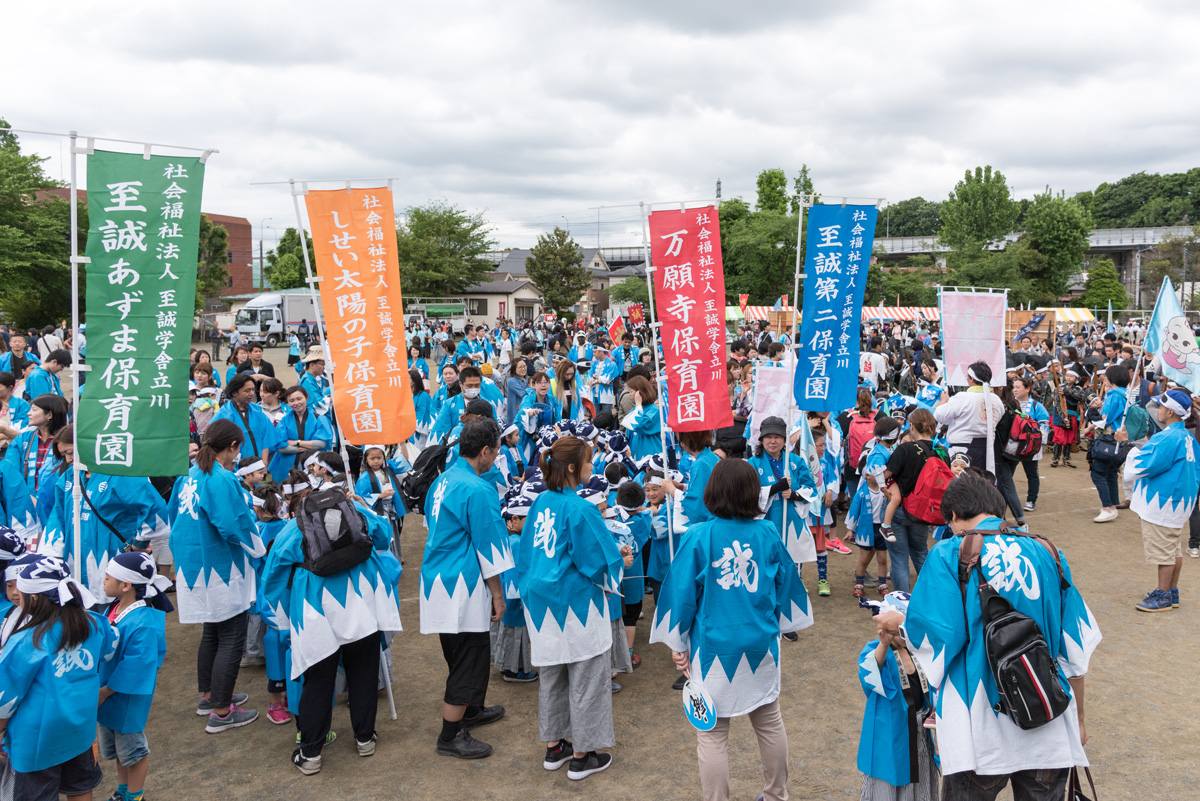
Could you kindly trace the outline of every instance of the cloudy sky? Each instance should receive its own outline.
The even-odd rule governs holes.
[[[943,199],[967,168],[989,163],[1004,172],[1018,197],[1049,187],[1073,193],[1137,171],[1172,172],[1200,166],[1200,57],[1200,4],[1184,1],[967,3],[955,0],[888,2],[604,0],[592,3],[509,0],[505,2],[150,2],[99,3],[68,1],[9,4],[0,33],[0,113],[13,127],[217,148],[207,170],[204,209],[251,219],[257,237],[264,217],[267,247],[295,219],[287,187],[250,184],[278,180],[394,177],[397,207],[442,199],[488,218],[499,246],[530,246],[541,231],[566,225],[585,246],[640,244],[636,203],[710,199],[719,177],[725,197],[754,197],[754,179],[762,168],[809,166],[818,191],[828,196]],[[50,157],[47,171],[66,176],[58,139],[27,135],[22,146]]]

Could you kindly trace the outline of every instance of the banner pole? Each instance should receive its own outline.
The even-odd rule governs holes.
[[[80,313],[79,263],[78,255],[78,199],[76,142],[78,133],[73,130],[69,133],[70,145],[70,242],[72,338],[72,413],[75,424],[76,444],[78,439],[79,385],[82,376],[79,359]],[[76,448],[72,463],[72,496],[73,548],[72,571],[77,581],[83,582],[81,551],[81,500],[82,496],[80,458],[80,451]]]
[[[349,483],[349,460],[344,436],[341,431],[334,404],[334,364],[325,340],[324,319],[319,293],[317,289],[318,278],[315,276],[307,248],[306,230],[304,225],[294,179],[288,181],[291,190],[307,280],[316,318],[318,339],[327,361],[326,379],[329,383],[330,391],[330,411],[337,429],[336,433],[339,441],[339,452],[346,470],[346,479]],[[306,185],[302,192],[307,193]]]
[[[641,217],[643,232],[644,265],[648,294],[648,301],[651,323],[651,347],[655,363],[656,383],[658,376],[663,375],[659,354],[658,343],[659,335],[654,298],[654,290],[652,274],[651,254],[647,212],[644,201],[639,203],[639,213]],[[667,419],[664,413],[664,399],[660,397],[657,407],[660,418],[660,441],[665,473],[669,466],[666,442]],[[669,550],[671,557],[669,561],[673,561],[674,545],[673,526],[668,515],[668,530]]]
[[[798,336],[797,328],[801,273],[803,265],[801,250],[804,226],[805,209],[808,205],[808,196],[803,196],[800,201],[794,277],[794,291],[792,297],[792,321],[787,352],[790,356],[791,368],[791,377],[784,446],[784,478],[790,480],[790,438],[793,421],[793,413],[797,407],[794,384],[798,365],[798,352],[800,344],[796,341]]]

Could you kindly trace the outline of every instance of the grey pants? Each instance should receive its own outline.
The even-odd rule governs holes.
[[[612,712],[611,661],[609,650],[600,654],[584,661],[561,665],[539,666],[539,692],[538,723],[540,740],[548,743],[570,738],[575,752],[583,753],[615,746],[615,738]]]
[[[254,614],[249,614],[247,624],[247,638],[244,655],[248,657],[265,658],[264,637],[267,627],[261,616]]]

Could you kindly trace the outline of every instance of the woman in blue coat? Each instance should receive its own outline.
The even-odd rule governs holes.
[[[41,395],[33,400],[29,412],[29,427],[22,431],[7,448],[4,458],[14,463],[21,471],[28,496],[36,503],[42,483],[42,477],[49,474],[57,464],[51,447],[54,436],[68,423],[68,407],[65,399],[57,395]],[[38,509],[39,517],[43,523],[50,510]]]
[[[542,457],[541,468],[546,486],[530,508],[517,562],[519,590],[527,619],[533,664],[539,668],[539,738],[548,745],[544,767],[554,770],[569,762],[568,777],[577,780],[608,768],[613,756],[597,751],[615,746],[612,712],[610,669],[613,627],[609,621],[607,595],[619,592],[624,566],[633,563],[629,545],[619,549],[598,508],[581,498],[575,490],[591,476],[591,448],[584,440],[568,435],[559,439]]]
[[[333,431],[328,419],[312,412],[309,406],[308,390],[300,386],[293,386],[287,390],[283,399],[289,408],[276,426],[287,448],[295,451],[291,453],[278,452],[270,459],[269,470],[271,476],[278,481],[284,479],[291,469],[300,468],[299,457],[303,452],[311,450],[323,451],[332,447]]]
[[[709,692],[717,719],[714,729],[697,733],[701,785],[704,797],[728,797],[728,764],[727,743],[730,718],[746,715],[755,731],[763,763],[765,798],[786,798],[788,746],[778,700],[781,686],[779,634],[796,632],[813,624],[810,602],[795,565],[772,522],[759,519],[759,480],[754,469],[742,459],[723,459],[714,466],[703,498],[713,520],[691,526],[683,539],[660,592],[650,642],[664,642],[673,652],[674,665]]]
[[[809,504],[816,500],[815,483],[805,457],[786,453],[786,425],[783,419],[769,416],[761,423],[758,446],[754,457],[748,460],[758,475],[761,486],[760,503],[768,518],[781,533],[783,543],[797,566],[816,560],[816,547],[807,520]],[[786,482],[783,459],[788,458]]]
[[[176,482],[173,495],[176,500],[172,513],[170,547],[175,559],[179,622],[204,624],[198,656],[198,683],[201,698],[196,713],[208,716],[207,732],[215,733],[250,724],[257,718],[257,711],[239,708],[247,696],[233,693],[247,636],[248,612],[256,597],[256,579],[251,560],[267,553],[258,531],[256,517],[233,470],[245,436],[240,426],[229,420],[215,420],[208,428],[192,469]]]
[[[661,411],[658,405],[658,394],[653,384],[643,376],[634,376],[625,384],[634,401],[633,410],[620,421],[626,431],[633,460],[637,462],[651,455],[662,451],[663,445],[661,434]]]
[[[550,391],[550,380],[546,373],[540,371],[535,373],[531,381],[532,391],[525,395],[521,402],[514,420],[521,432],[520,447],[523,460],[528,464],[532,457],[537,440],[537,433],[542,427],[553,425],[562,419],[562,407],[558,400]]]

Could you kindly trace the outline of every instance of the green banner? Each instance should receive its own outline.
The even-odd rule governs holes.
[[[182,475],[188,471],[189,407],[189,356],[197,277],[201,196],[204,166],[200,159],[96,151],[87,161],[89,226],[86,296],[89,371],[77,414],[76,453],[82,464],[101,473],[129,476]]]

